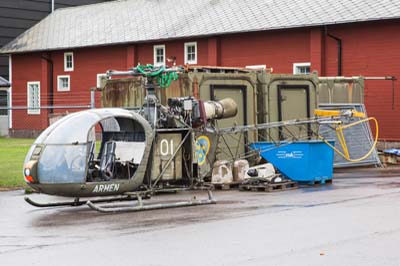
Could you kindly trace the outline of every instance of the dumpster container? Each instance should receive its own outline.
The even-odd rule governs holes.
[[[309,141],[283,142],[278,144],[271,142],[257,142],[250,145],[252,149],[259,151],[261,156],[276,167],[283,175],[292,180],[301,183],[311,184],[318,183],[324,183],[333,178],[333,167],[334,151],[325,142],[318,140],[307,140]],[[333,145],[334,141],[329,142]]]

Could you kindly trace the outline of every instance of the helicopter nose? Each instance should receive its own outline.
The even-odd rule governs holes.
[[[37,172],[37,161],[30,161],[25,165],[24,170],[24,178],[27,183],[38,183]]]

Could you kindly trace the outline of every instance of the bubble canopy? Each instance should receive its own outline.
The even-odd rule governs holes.
[[[69,115],[59,120],[48,128],[35,140],[34,144],[72,144],[87,143],[90,130],[99,122],[102,126],[104,131],[115,131],[119,128],[121,130],[121,126],[114,118],[123,118],[143,121],[144,119],[138,114],[123,109],[111,108],[105,109],[96,109],[78,112]],[[113,123],[110,121],[116,121]]]
[[[89,152],[92,142],[95,141],[95,126],[100,125],[102,132],[129,132],[137,134],[142,137],[136,141],[146,141],[145,136],[147,131],[150,127],[145,119],[138,114],[127,110],[114,108],[109,108],[105,109],[97,109],[82,111],[68,115],[56,122],[44,131],[35,141],[32,147],[26,156],[25,163],[29,162],[36,147],[40,147],[41,153],[38,163],[38,177],[40,183],[54,184],[55,183],[81,183],[85,182]]]

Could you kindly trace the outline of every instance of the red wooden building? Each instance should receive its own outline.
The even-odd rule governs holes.
[[[178,64],[191,64],[242,67],[252,65],[265,65],[274,69],[274,73],[297,73],[317,70],[320,76],[400,76],[400,3],[395,1],[355,0],[342,1],[326,0],[286,0],[282,1],[254,0],[231,1],[199,0],[194,1],[178,0],[161,1],[127,0],[57,10],[35,26],[1,49],[1,53],[10,55],[10,72],[12,87],[10,91],[11,106],[33,107],[70,104],[78,106],[90,104],[90,88],[95,87],[99,76],[109,69],[126,69],[139,63],[165,64],[166,58],[175,56]],[[392,94],[392,83],[387,81],[367,81],[365,101],[369,115],[377,117],[380,123],[380,139],[400,141],[400,125],[398,115],[400,103],[399,81],[395,82],[395,95]],[[48,126],[51,109],[10,111],[10,132],[14,135],[42,130]]]

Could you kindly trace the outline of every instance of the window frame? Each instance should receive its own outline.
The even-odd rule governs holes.
[[[100,77],[106,77],[107,79],[107,73],[98,73],[96,76],[96,88],[101,88],[101,82]]]
[[[65,72],[69,72],[74,71],[74,53],[72,52],[65,52],[64,55],[64,70]],[[70,56],[71,56],[72,62],[71,60],[72,66],[70,67],[67,66],[67,57]]]
[[[0,107],[4,108],[8,108],[9,106],[9,93],[8,89],[6,89],[0,88],[0,103],[2,103],[1,100],[1,93],[2,95],[4,91],[6,98],[5,96],[5,101],[6,105],[0,105]],[[8,116],[8,114],[9,110],[7,109],[1,109],[0,112],[0,116]]]
[[[58,75],[57,78],[57,91],[60,92],[66,92],[70,91],[71,83],[70,75]],[[68,87],[67,89],[63,88],[60,88],[60,79],[62,78],[67,78],[68,80]]]
[[[300,63],[293,63],[293,74],[303,74],[303,75],[306,73],[297,73],[297,68],[300,67],[310,67],[310,73],[307,74],[311,74],[311,63],[309,62],[302,62]]]
[[[165,65],[166,59],[166,49],[164,44],[160,45],[154,45],[153,48],[153,56],[154,66],[165,66],[166,64]],[[158,63],[157,60],[157,49],[159,49],[162,48],[163,50],[163,61],[162,63]]]
[[[245,66],[246,69],[259,70],[265,70],[267,69],[267,65],[263,64],[264,65],[249,65]]]
[[[197,64],[198,56],[197,42],[187,42],[185,43],[184,44],[184,55],[185,61],[184,59],[184,64]],[[188,61],[188,47],[191,47],[189,46],[194,46],[195,50],[195,60]]]
[[[40,115],[41,109],[40,110],[41,104],[41,94],[40,81],[31,81],[27,82],[27,114],[32,115]],[[30,86],[33,85],[38,85],[38,109],[30,109],[29,102],[30,104]]]

